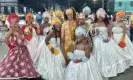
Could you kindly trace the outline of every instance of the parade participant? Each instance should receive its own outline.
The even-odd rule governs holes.
[[[53,28],[48,34],[45,39],[46,40],[43,40],[40,44],[38,48],[35,56],[36,56],[34,60],[36,66],[36,70],[39,72],[42,77],[43,78],[47,80],[64,80],[64,72],[66,64],[65,65],[65,60],[60,48],[61,48],[60,46],[61,30],[61,21],[57,18],[55,18],[53,19],[51,25],[52,23]]]
[[[33,66],[33,63],[28,50],[25,44],[26,43],[25,40],[23,33],[19,27],[18,28],[19,18],[15,13],[11,13],[8,17],[8,20],[10,24],[10,29],[7,33],[4,42],[5,40],[5,42],[8,46],[9,47],[9,51],[7,55],[0,63],[0,79],[7,79],[5,80],[13,79],[28,78],[35,78],[39,77],[39,75],[35,70]]]
[[[90,45],[89,46],[88,41],[86,35],[86,30],[82,27],[77,27],[75,31],[76,41],[76,42],[73,46],[73,50],[72,52],[68,52],[68,54],[67,54],[69,58],[70,60],[71,58],[71,60],[66,69],[65,74],[65,80],[105,80],[107,79],[103,79],[97,64],[93,56],[91,56],[92,54],[92,49]]]
[[[87,6],[85,7],[84,7],[82,11],[85,15],[85,21],[88,25],[92,23],[93,22],[91,17],[89,17],[90,12],[91,14],[91,9]]]
[[[44,40],[44,38],[47,34],[52,28],[51,26],[50,28],[51,25],[49,21],[50,21],[51,17],[50,13],[46,11],[47,12],[42,13],[44,14],[42,15],[44,20],[43,19],[43,24],[40,25],[40,32],[39,41],[42,42],[40,41]]]
[[[88,26],[89,26],[85,21],[85,15],[83,13],[79,13],[78,18],[78,25],[83,27],[87,32],[89,28]]]
[[[132,14],[130,21],[130,39],[132,43],[133,41],[133,16]]]
[[[75,38],[74,35],[74,31],[77,26],[76,18],[76,14],[75,11],[70,8],[71,9],[67,9],[65,12],[65,15],[64,16],[66,21],[63,23],[61,33],[62,34],[61,37],[61,44],[63,53],[67,64],[69,63],[69,61],[67,57],[67,52],[71,52],[72,50],[72,46],[74,42]]]
[[[96,33],[94,39],[93,38],[94,44],[94,55],[98,63],[101,70],[103,76],[106,77],[112,77],[117,76],[118,73],[122,73],[123,72],[128,68],[129,68],[130,63],[130,59],[129,61],[128,56],[122,54],[124,54],[123,52],[115,43],[111,38],[110,32],[108,30],[107,23],[104,22],[104,21],[106,14],[105,10],[101,8],[99,9],[98,9],[96,14],[97,16],[97,20],[98,20],[96,24],[95,22],[95,29]]]
[[[112,33],[113,31],[113,37],[114,41],[118,44],[116,45],[119,45],[120,49],[121,47],[124,53],[125,51],[125,55],[128,55],[130,59],[133,59],[133,45],[126,33],[126,26],[124,22],[123,21],[124,15],[125,17],[125,12],[123,11],[118,11],[116,14],[116,20],[113,24]],[[131,60],[132,61],[131,64],[133,67],[133,62],[132,64],[133,61]]]
[[[41,12],[37,12],[39,13],[36,15],[36,20],[39,25],[42,23],[42,17]]]
[[[88,41],[89,45],[93,46],[91,45],[93,45],[92,39],[92,35],[91,35],[93,28],[94,27],[89,26],[85,21],[85,15],[82,13],[81,12],[78,16],[78,20],[79,24],[77,25],[81,26],[86,30],[87,34]]]
[[[63,24],[64,19],[63,21],[63,12],[60,10],[56,10],[55,12],[55,16],[60,19]]]
[[[35,53],[36,48],[37,50],[38,40],[37,34],[41,33],[40,32],[40,28],[38,24],[33,24],[33,18],[34,20],[33,15],[32,13],[28,13],[27,15],[26,13],[26,18],[27,24],[23,26],[22,27],[23,32],[24,32],[25,37],[27,41],[28,46],[27,44],[27,46],[31,55],[32,58],[32,60]]]

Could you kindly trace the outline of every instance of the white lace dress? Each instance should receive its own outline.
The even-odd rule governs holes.
[[[65,72],[65,79],[63,80],[109,80],[104,78],[103,78],[101,74],[97,64],[94,57],[92,56],[91,55],[90,60],[89,58],[86,62],[74,63],[72,59],[71,61],[68,65]],[[85,58],[85,52],[80,50],[75,50],[74,53],[73,53],[76,58],[81,58],[81,60],[84,56]]]
[[[64,80],[64,76],[65,66],[66,65],[62,52],[61,54],[60,46],[60,37],[59,39],[58,37],[56,42],[56,38],[51,38],[49,42],[51,42],[49,43],[53,45],[52,46],[60,51],[60,53],[57,55],[51,53],[51,52],[46,45],[45,40],[43,40],[40,44],[38,48],[34,59],[34,63],[36,67],[36,70],[39,74],[40,72],[40,74],[44,79],[49,80]]]
[[[52,31],[52,27],[46,27],[43,31],[43,35],[39,35],[39,42],[41,43],[42,40],[44,40],[47,34],[51,29]]]
[[[127,33],[125,38],[126,46],[125,48],[121,48],[125,54],[126,55],[130,56],[129,57],[130,60],[131,58],[131,66],[133,66],[133,43],[132,43],[127,35]],[[112,31],[113,33],[113,38],[117,45],[119,43],[123,34],[123,29],[120,27],[113,27]]]
[[[122,50],[118,47],[118,44],[117,46],[111,38],[110,41],[106,43],[102,40],[108,37],[108,32],[107,27],[103,27],[105,26],[101,27],[96,27],[96,30],[97,28],[100,32],[99,35],[95,36],[94,39],[94,55],[93,55],[96,59],[97,63],[98,63],[101,70],[103,76],[106,77],[112,77],[117,76],[118,73],[121,73],[125,71],[125,69],[127,69],[129,67],[130,61],[128,58],[128,56],[124,55],[122,54],[124,54]]]
[[[38,37],[36,32],[34,28],[32,28],[32,38],[29,42],[27,39],[27,46],[30,53],[32,60],[34,58],[35,52],[38,46]],[[30,26],[28,27],[23,31],[28,32],[30,31],[30,29],[29,31]]]

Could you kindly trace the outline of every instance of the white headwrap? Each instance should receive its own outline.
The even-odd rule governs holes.
[[[51,14],[50,13],[46,11],[46,13],[45,11],[42,15],[43,18],[48,17],[50,20],[51,18]]]
[[[97,17],[101,17],[100,16],[104,18],[105,18],[106,14],[106,12],[103,8],[99,8],[96,13]]]
[[[82,11],[83,13],[87,13],[90,14],[91,12],[91,11],[90,7],[86,6],[87,7],[84,7]]]
[[[75,33],[76,36],[81,36],[82,35],[86,36],[86,30],[80,26],[76,28]]]

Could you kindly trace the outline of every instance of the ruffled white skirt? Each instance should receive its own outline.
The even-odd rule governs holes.
[[[43,40],[40,44],[36,52],[35,59],[34,57],[34,62],[36,69],[37,72],[41,74],[39,75],[43,76],[41,77],[47,80],[64,80],[64,76],[65,66],[66,66],[64,58],[62,53],[61,52],[57,55],[52,54],[51,52],[47,47],[45,43],[45,40]],[[57,49],[61,50],[58,48],[57,48]]]
[[[97,64],[95,60],[95,57],[94,59],[92,55],[89,60],[86,62],[75,63],[72,61],[70,62],[66,69],[65,74],[65,79],[63,80],[109,80],[107,79],[102,77],[102,76],[99,69]]]
[[[128,68],[129,68],[130,64],[130,58],[129,60],[128,56],[124,55],[123,51],[120,49],[118,45],[116,45],[112,39],[107,43],[103,42],[103,39],[99,36],[98,36],[94,38],[94,50],[93,48],[94,52],[94,55],[93,55],[96,59],[97,63],[98,63],[101,70],[103,76],[106,77],[112,77],[117,76],[118,73],[122,73],[123,72]]]
[[[31,37],[33,38],[29,41],[27,41],[27,46],[31,56],[32,60],[33,60],[35,53],[36,50],[38,46],[38,37]]]
[[[129,56],[129,58],[131,61],[131,66],[133,66],[133,44],[130,40],[128,36],[126,35],[125,39],[126,45],[126,47],[125,48],[121,48],[122,50],[125,54],[125,55]],[[118,44],[123,34],[124,33],[117,34],[113,33],[114,40],[116,43],[117,44]]]

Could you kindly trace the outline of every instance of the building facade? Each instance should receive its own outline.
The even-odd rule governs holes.
[[[120,10],[124,10],[127,14],[131,15],[133,11],[133,0],[109,0],[108,3],[108,11],[111,12],[115,12]]]
[[[133,11],[133,0],[115,0],[115,6],[114,10],[116,11],[120,10],[129,11]]]
[[[0,12],[5,13],[3,14],[8,14],[12,12],[18,13],[18,0],[0,0]]]

